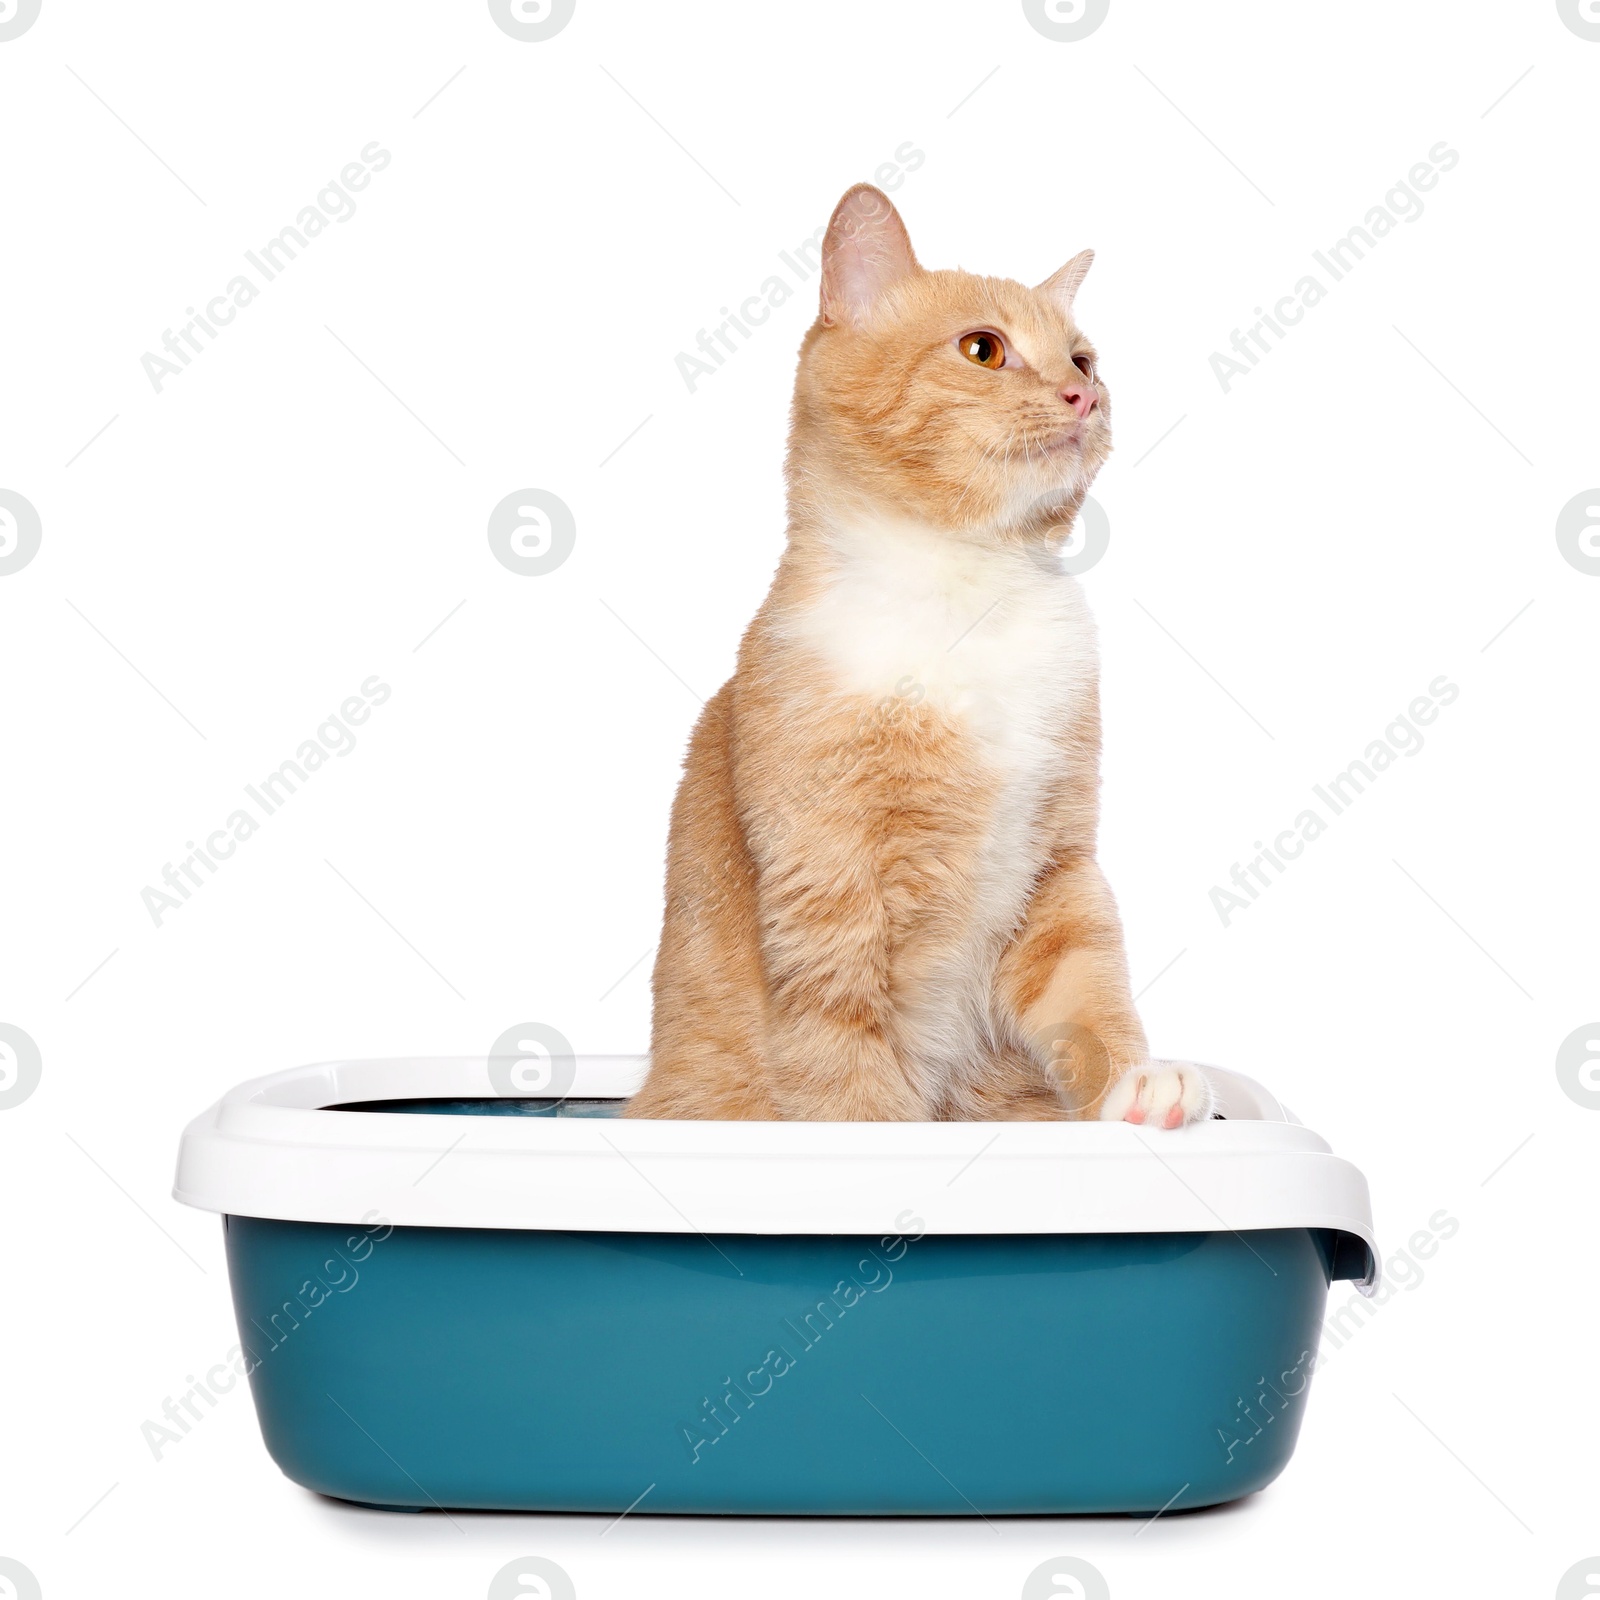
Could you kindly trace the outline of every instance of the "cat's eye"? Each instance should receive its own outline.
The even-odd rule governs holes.
[[[1074,363],[1078,370],[1092,383],[1095,379],[1095,370],[1092,358],[1084,354],[1074,355]]]
[[[999,335],[988,331],[977,331],[962,336],[957,342],[959,350],[971,362],[990,369],[999,369],[1005,365],[1007,352],[1004,344]]]

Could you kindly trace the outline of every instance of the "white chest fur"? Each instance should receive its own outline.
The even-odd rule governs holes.
[[[1048,745],[1093,687],[1097,670],[1093,623],[1078,585],[1051,553],[970,544],[920,526],[881,521],[839,528],[831,539],[836,565],[825,594],[794,624],[799,637],[828,663],[842,693],[915,698],[956,716],[974,740],[975,752],[1004,781],[1027,781],[1039,763],[1057,759]]]
[[[991,1032],[989,998],[1000,949],[1025,914],[1029,892],[1047,861],[1046,804],[1064,774],[1060,736],[1093,691],[1098,668],[1093,623],[1077,583],[1050,554],[970,545],[925,528],[879,522],[838,530],[833,537],[834,571],[826,590],[806,613],[791,620],[795,639],[825,660],[841,694],[913,699],[948,713],[969,737],[972,763],[994,782],[994,797],[976,845],[970,903],[960,939],[939,955],[902,1019],[909,1048],[949,1080],[981,1062],[983,1038]]]

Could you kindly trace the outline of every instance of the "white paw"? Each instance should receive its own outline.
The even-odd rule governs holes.
[[[1172,1129],[1209,1117],[1214,1100],[1211,1085],[1199,1068],[1189,1063],[1154,1061],[1128,1070],[1112,1088],[1099,1113],[1100,1119]]]

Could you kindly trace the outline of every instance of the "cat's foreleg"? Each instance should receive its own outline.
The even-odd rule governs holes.
[[[863,846],[855,849],[847,838],[823,845],[813,836],[782,861],[766,863],[759,882],[763,956],[768,985],[767,1062],[772,1098],[784,1120],[923,1120],[933,1117],[929,1094],[894,1048],[889,974],[890,928],[879,879]]]
[[[1131,994],[1121,927],[1113,897],[1095,860],[1075,853],[1058,859],[1035,888],[1023,926],[1003,956],[996,978],[997,1002],[1081,1119],[1118,1120],[1172,1129],[1210,1114],[1211,1089],[1202,1072],[1186,1063],[1152,1062]]]

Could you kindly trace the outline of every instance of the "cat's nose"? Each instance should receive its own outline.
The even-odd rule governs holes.
[[[1098,392],[1094,385],[1087,383],[1072,383],[1063,388],[1060,392],[1061,399],[1074,410],[1079,419],[1083,419],[1089,415],[1098,403]]]

